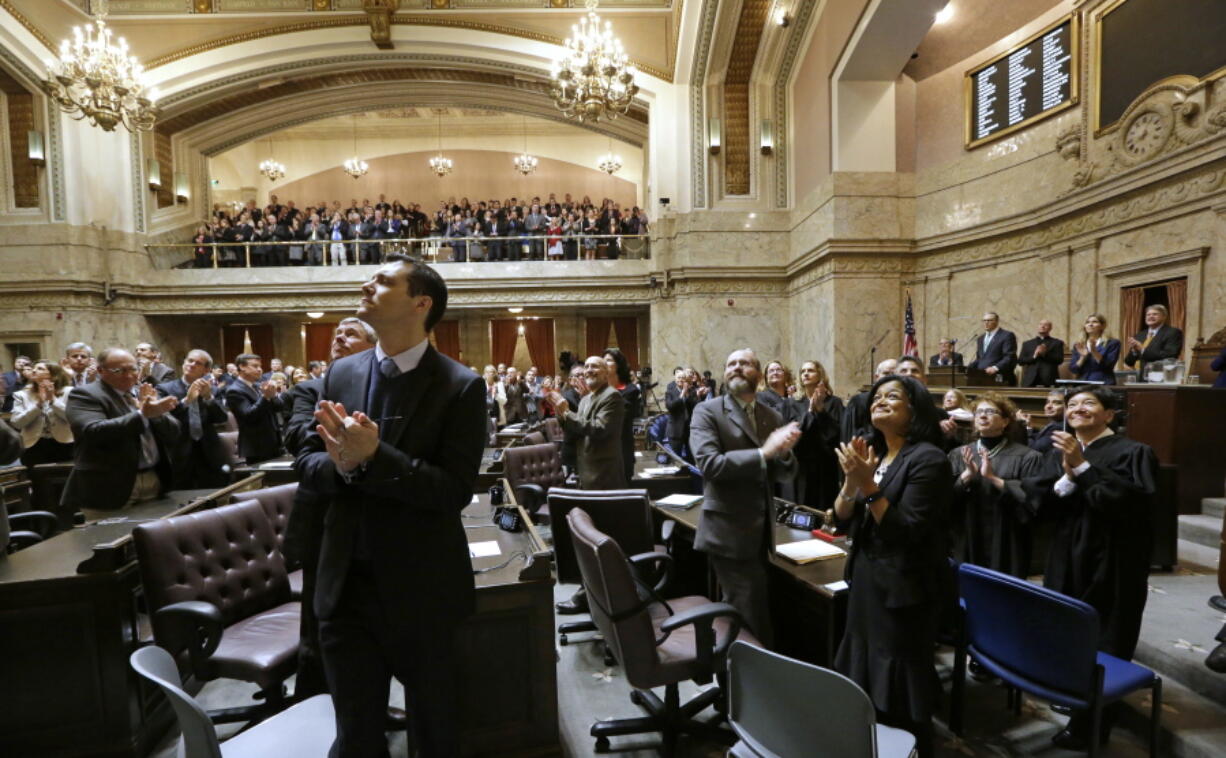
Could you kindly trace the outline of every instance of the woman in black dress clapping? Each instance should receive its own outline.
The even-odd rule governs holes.
[[[914,733],[920,758],[933,755],[932,717],[940,690],[933,657],[941,614],[953,592],[952,575],[948,566],[948,500],[953,477],[947,457],[935,443],[941,436],[936,409],[923,385],[909,377],[887,376],[875,382],[868,396],[872,432],[869,440],[858,437],[840,445],[837,454],[845,479],[834,506],[838,519],[850,523],[852,542],[845,575],[850,586],[846,630],[835,659],[835,668],[859,684],[871,698],[882,722]]]

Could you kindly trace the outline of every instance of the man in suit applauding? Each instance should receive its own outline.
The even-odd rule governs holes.
[[[179,423],[170,413],[179,402],[173,397],[157,398],[154,386],[140,382],[137,359],[125,349],[112,347],[102,350],[98,357],[100,380],[71,390],[66,409],[75,442],[74,463],[60,503],[74,511],[83,511],[87,518],[100,518],[107,512],[157,497],[171,485],[171,465],[168,452],[180,433]]]
[[[1128,351],[1123,360],[1129,367],[1137,365],[1139,375],[1144,382],[1147,364],[1168,359],[1178,359],[1182,351],[1183,341],[1183,334],[1181,330],[1167,324],[1168,312],[1166,306],[1156,304],[1148,307],[1145,312],[1146,328],[1127,340]]]
[[[1015,369],[1017,362],[1017,344],[1015,334],[999,327],[999,316],[994,312],[986,312],[983,317],[984,334],[976,339],[977,350],[976,357],[969,366],[983,371],[990,376],[996,377],[996,381],[1011,386],[1016,384]]]
[[[213,386],[208,380],[213,364],[211,356],[203,350],[196,349],[189,351],[181,368],[182,377],[157,385],[160,396],[174,396],[178,402],[172,413],[179,423],[180,433],[170,452],[173,469],[173,489],[197,489],[222,487],[228,483],[228,461],[215,425],[227,421],[226,411],[214,395]]]
[[[374,328],[380,338],[376,349],[339,359],[326,371],[315,432],[308,434],[295,460],[302,484],[329,500],[315,597],[325,669],[336,710],[337,736],[331,754],[339,758],[376,758],[388,753],[384,730],[391,675],[402,681],[419,754],[430,758],[458,756],[457,662],[454,646],[458,625],[474,608],[474,581],[461,511],[470,503],[481,460],[486,430],[485,392],[481,377],[429,346],[428,332],[443,317],[447,302],[447,286],[435,270],[404,255],[392,254],[364,286],[357,316]]]
[[[1017,362],[1024,366],[1021,387],[1054,386],[1058,377],[1058,370],[1064,359],[1064,342],[1051,336],[1052,324],[1050,320],[1044,319],[1039,322],[1037,336],[1023,343]]]
[[[579,404],[577,411],[571,409],[570,404],[558,391],[550,392],[549,400],[567,436],[573,435],[578,438],[576,452],[580,486],[584,489],[619,489],[627,486],[622,455],[622,436],[624,424],[625,403],[620,392],[609,383],[607,365],[602,356],[591,356],[584,362],[584,382],[588,391]]]
[[[964,365],[963,354],[954,351],[954,341],[948,338],[944,338],[939,341],[939,352],[930,357],[929,366],[931,368],[946,366],[960,367]]]
[[[694,409],[689,442],[704,481],[704,498],[694,546],[707,554],[723,592],[723,600],[738,610],[756,637],[768,647],[774,643],[767,591],[767,562],[773,535],[773,482],[794,475],[796,461],[791,451],[801,435],[797,423],[783,424],[782,416],[754,398],[761,377],[760,363],[752,350],[744,349],[733,352],[727,359],[724,378],[727,394],[701,403]]]
[[[239,429],[239,451],[248,463],[256,463],[278,457],[282,454],[282,435],[280,427],[280,415],[283,408],[283,398],[278,394],[276,383],[269,381],[259,384],[262,373],[262,364],[260,356],[253,354],[240,354],[235,360],[239,378],[231,384],[226,392],[226,405],[234,413]]]

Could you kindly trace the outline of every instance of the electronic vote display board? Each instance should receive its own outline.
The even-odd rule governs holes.
[[[965,109],[965,141],[967,150],[1003,136],[1060,111],[1076,103],[1078,90],[1077,68],[1078,20],[1074,13],[1044,29],[1013,48],[967,72],[964,79]]]

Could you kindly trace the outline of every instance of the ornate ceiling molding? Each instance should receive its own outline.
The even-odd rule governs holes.
[[[787,40],[780,68],[774,84],[774,118],[775,208],[788,208],[790,199],[790,180],[791,174],[788,148],[790,100],[788,91],[793,70],[800,57],[800,46],[806,38],[810,22],[816,8],[825,6],[824,0],[801,3]]]
[[[346,27],[369,27],[368,18],[364,15],[358,17],[324,18],[262,29],[258,29],[210,40],[151,59],[147,64],[147,69],[152,70],[176,61],[231,45],[270,37],[319,29]],[[419,26],[453,28],[517,37],[556,46],[564,46],[564,40],[552,35],[500,25],[484,23],[438,15],[413,15],[397,14],[390,19],[391,26]],[[665,82],[673,83],[672,73],[634,60],[634,65],[640,70]],[[9,0],[0,0],[1,4]]]
[[[51,52],[58,48],[46,35],[22,14],[15,7],[9,0],[0,0],[0,8],[6,11],[23,27]]]
[[[699,32],[690,80],[691,128],[691,167],[693,208],[707,208],[707,171],[708,161],[705,142],[706,130],[705,126],[706,102],[705,93],[706,75],[716,19],[720,5],[719,0],[702,0],[703,4],[700,15]]]

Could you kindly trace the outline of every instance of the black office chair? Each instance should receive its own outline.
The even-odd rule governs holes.
[[[72,529],[74,515],[72,511],[61,506],[61,497],[73,467],[73,463],[49,463],[36,465],[29,469],[32,486],[32,505],[35,510],[50,512],[57,515],[60,529]]]
[[[9,515],[4,502],[0,500],[0,548],[4,553],[9,554],[38,543],[53,535],[58,529],[59,522],[56,514],[44,511],[27,511],[19,514]]]

